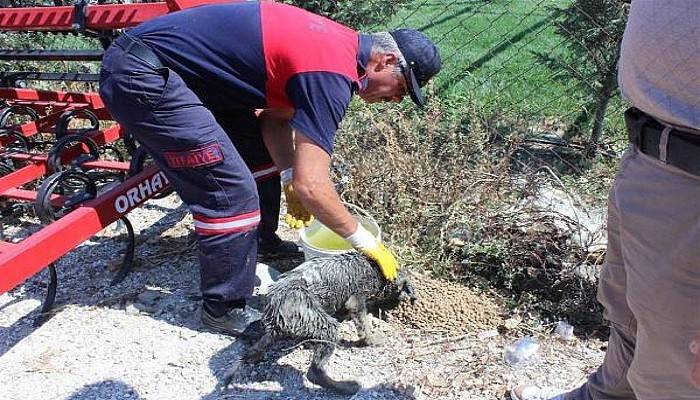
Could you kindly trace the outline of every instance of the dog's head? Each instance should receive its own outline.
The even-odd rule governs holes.
[[[379,298],[375,299],[375,303],[378,308],[385,309],[392,309],[397,307],[402,302],[409,301],[413,304],[418,298],[418,296],[415,288],[404,269],[400,270],[396,279],[392,282],[387,282],[385,285]]]
[[[418,295],[415,287],[408,277],[406,272],[404,270],[400,270],[397,278],[395,283],[398,291],[398,301],[409,301],[413,303],[418,299]]]

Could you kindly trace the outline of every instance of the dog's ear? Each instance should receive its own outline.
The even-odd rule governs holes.
[[[414,286],[409,279],[403,279],[400,283],[400,292],[399,297],[400,301],[409,301],[413,303],[418,299],[418,295],[416,290]]]

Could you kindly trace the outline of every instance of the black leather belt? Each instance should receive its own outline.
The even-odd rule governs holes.
[[[670,126],[662,123],[637,108],[630,108],[625,113],[625,121],[627,126],[629,139],[641,152],[692,174],[700,176],[700,131]]]
[[[144,62],[155,70],[158,70],[166,68],[152,49],[139,40],[132,37],[126,33],[123,33],[119,38],[115,40],[114,45],[115,45],[121,48],[126,52],[134,56]]]

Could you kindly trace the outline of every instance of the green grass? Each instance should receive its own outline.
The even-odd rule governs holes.
[[[532,121],[532,131],[539,131],[548,129],[541,122],[545,120],[565,124],[574,120],[585,103],[587,94],[576,88],[576,82],[557,79],[554,72],[538,61],[536,54],[540,53],[552,56],[563,55],[568,51],[563,38],[557,35],[548,7],[567,4],[569,0],[456,0],[416,0],[398,13],[387,25],[373,28],[386,28],[409,27],[421,30],[434,40],[440,49],[443,60],[443,70],[435,80],[431,90],[441,96],[453,96],[470,99],[481,105],[485,111],[497,111],[501,114]],[[612,123],[610,129],[619,130],[619,123]]]
[[[557,35],[549,8],[568,4],[572,0],[412,0],[386,24],[364,29],[372,30],[408,27],[419,29],[435,40],[441,51],[444,63],[443,70],[429,87],[428,91],[443,98],[450,98],[453,104],[472,102],[482,109],[485,115],[493,114],[519,121],[527,132],[538,133],[561,129],[575,120],[587,102],[586,93],[576,87],[576,81],[556,79],[554,72],[538,61],[537,54],[546,54],[554,57],[564,55],[568,51],[563,38]],[[12,48],[100,48],[96,40],[73,35],[17,34],[0,34],[0,43]],[[622,120],[619,116],[625,104],[615,99],[611,106],[604,140],[622,137]],[[63,63],[42,63],[41,69],[49,71],[97,72],[97,63]],[[27,70],[38,69],[34,64],[25,62],[1,62],[0,67],[6,70]]]

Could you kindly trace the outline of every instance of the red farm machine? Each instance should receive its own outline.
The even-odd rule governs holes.
[[[127,251],[120,269],[113,280],[113,284],[122,280],[129,271],[133,262],[135,241],[133,229],[127,218],[128,213],[148,200],[169,193],[167,179],[157,168],[146,162],[146,155],[121,127],[113,121],[95,90],[99,77],[95,67],[100,60],[103,51],[122,30],[157,16],[215,0],[169,0],[158,2],[122,4],[98,2],[92,3],[81,0],[72,5],[63,5],[62,0],[55,0],[51,6],[18,7],[10,0],[0,0],[0,48],[0,62],[4,69],[0,73],[0,294],[7,292],[45,268],[49,269],[48,288],[37,323],[41,323],[54,302],[58,282],[55,261],[112,223],[121,220],[127,229]],[[39,226],[23,238],[7,238],[2,229],[10,219],[18,214],[33,217]],[[71,71],[62,71],[60,67],[90,65],[94,68],[65,68]],[[62,48],[40,45],[44,43],[63,43]],[[94,45],[76,49],[86,40]],[[21,46],[9,46],[20,42]]]

